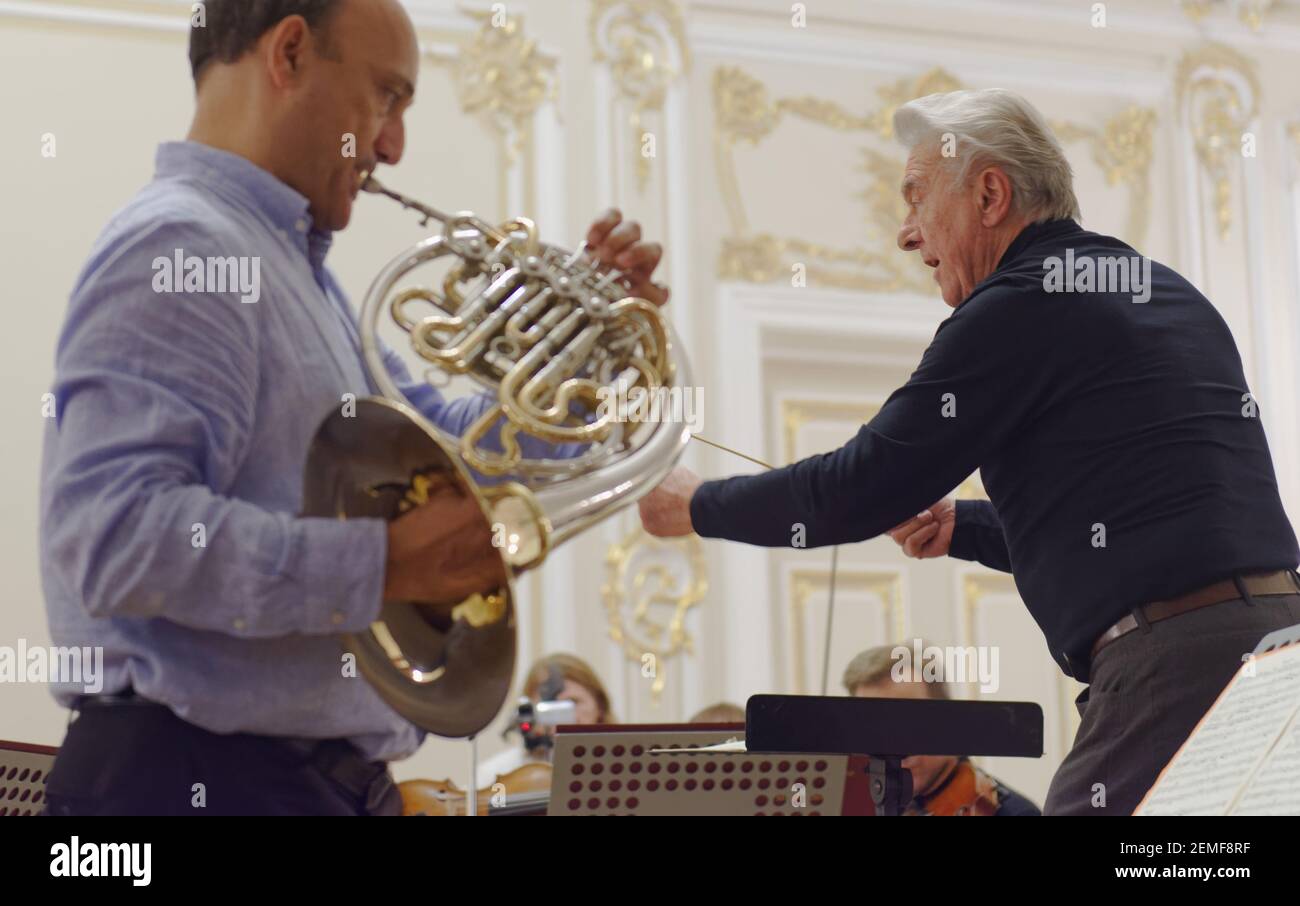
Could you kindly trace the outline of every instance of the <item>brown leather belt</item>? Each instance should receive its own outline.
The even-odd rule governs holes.
[[[1178,598],[1154,602],[1138,608],[1148,624],[1154,623],[1199,609],[1243,597],[1235,581],[1230,579],[1209,585]],[[1277,572],[1239,577],[1240,581],[1251,597],[1300,594],[1300,580],[1293,571],[1283,570]],[[1135,630],[1142,625],[1135,612],[1125,616],[1100,635],[1092,646],[1091,657],[1094,661],[1101,650],[1114,641]]]

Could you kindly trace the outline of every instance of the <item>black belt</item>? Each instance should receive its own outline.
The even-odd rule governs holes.
[[[95,710],[112,707],[166,708],[160,704],[136,695],[133,689],[129,688],[121,692],[77,696],[71,708],[76,711]]]
[[[396,793],[396,786],[385,762],[370,762],[348,741],[341,739],[318,740],[274,737],[269,737],[303,757],[321,774],[332,781],[363,805],[367,813],[378,813],[385,801]]]
[[[349,741],[342,739],[310,739],[287,737],[262,736],[268,740],[288,750],[363,805],[368,814],[378,812],[389,797],[395,795],[396,786],[385,762],[369,762]],[[175,716],[167,706],[139,696],[129,687],[124,692],[81,696],[74,702],[73,709],[79,711],[115,708],[141,708],[162,709]]]

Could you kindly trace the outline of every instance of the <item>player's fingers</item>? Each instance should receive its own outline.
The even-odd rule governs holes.
[[[597,248],[603,243],[610,232],[622,222],[621,212],[615,208],[610,208],[600,215],[592,224],[587,235],[587,245],[592,248]]]

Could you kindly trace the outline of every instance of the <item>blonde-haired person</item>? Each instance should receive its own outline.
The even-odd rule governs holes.
[[[526,674],[521,694],[535,704],[541,701],[572,701],[575,707],[573,723],[587,725],[616,723],[607,690],[591,666],[577,656],[566,653],[552,653],[537,660]],[[530,762],[546,762],[550,760],[551,746],[528,747],[523,739],[520,745],[513,746],[484,761],[477,769],[476,781],[480,788],[491,785],[499,776],[507,774]],[[539,728],[539,732],[550,734],[551,728]]]
[[[985,816],[1037,816],[1042,813],[1034,803],[976,767],[963,757],[948,755],[923,755],[904,758],[903,765],[913,777],[913,798],[903,813],[908,816],[941,815]],[[913,649],[903,645],[885,645],[862,651],[851,660],[842,677],[843,687],[853,697],[951,700],[951,690],[941,674],[933,681],[897,681],[896,675],[922,676],[921,664],[914,663]],[[921,650],[930,647],[923,642]]]

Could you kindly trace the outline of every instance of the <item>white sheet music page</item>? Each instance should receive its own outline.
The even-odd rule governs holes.
[[[1231,815],[1254,815],[1291,816],[1300,815],[1300,783],[1296,782],[1300,774],[1300,711],[1293,714],[1286,730],[1230,811]]]
[[[1300,789],[1296,788],[1294,771],[1300,764],[1300,741],[1296,737],[1296,716],[1300,706],[1300,644],[1263,654],[1241,668],[1163,772],[1134,814],[1139,815],[1223,815],[1240,808],[1284,808],[1289,815],[1300,811]],[[1291,789],[1286,789],[1286,763],[1290,764]]]

